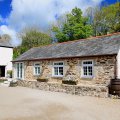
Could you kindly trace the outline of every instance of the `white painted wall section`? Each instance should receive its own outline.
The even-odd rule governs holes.
[[[120,80],[120,48],[117,56],[117,76]]]
[[[6,66],[6,72],[8,70],[12,70],[12,61],[11,63],[13,56],[13,48],[1,47],[0,48],[0,65],[2,66]]]

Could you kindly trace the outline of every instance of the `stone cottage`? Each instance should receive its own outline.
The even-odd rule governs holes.
[[[79,40],[67,42],[53,44],[51,45],[40,47],[36,47],[29,50],[23,54],[13,61],[14,77],[15,79],[22,80],[31,81],[35,81],[39,78],[43,79],[48,79],[48,82],[59,83],[63,83],[61,82],[65,80],[68,81],[77,81],[77,84],[86,85],[100,85],[104,86],[108,85],[111,79],[116,77],[120,78],[120,33],[98,37],[94,37],[86,39]]]

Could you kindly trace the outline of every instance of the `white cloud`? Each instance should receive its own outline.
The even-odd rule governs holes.
[[[12,3],[12,11],[8,20],[9,24],[13,27],[18,30],[24,28],[24,27],[33,26],[38,26],[42,28],[43,29],[47,27],[48,27],[48,25],[54,21],[55,21],[55,16],[58,15],[58,16],[68,11],[69,11],[76,6],[80,8],[84,11],[87,7],[92,6],[94,6],[100,3],[102,0],[69,0],[13,0]]]
[[[58,16],[66,12],[71,11],[72,8],[77,7],[81,8],[84,11],[87,7],[92,6],[98,5],[102,0],[12,0],[11,7],[12,5],[12,10],[9,17],[8,16],[7,21],[8,27],[3,26],[2,28],[6,29],[7,33],[9,31],[11,35],[15,36],[13,37],[15,40],[16,36],[15,38],[16,31],[19,31],[25,28],[26,27],[31,27],[36,26],[42,29],[43,30],[47,28],[48,28],[49,25],[56,20],[55,16],[57,15]]]
[[[12,40],[12,44],[15,45],[19,45],[21,41],[20,40],[19,38],[18,40],[17,32],[14,30],[5,25],[1,25],[3,26],[0,26],[0,35],[8,34],[10,36]]]

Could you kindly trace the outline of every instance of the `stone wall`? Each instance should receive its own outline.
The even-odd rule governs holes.
[[[47,91],[62,92],[75,95],[86,96],[102,97],[108,97],[108,88],[104,86],[87,85],[70,85],[55,83],[40,82],[34,81],[23,81],[21,80],[20,82],[20,80],[17,82],[18,86],[27,87],[35,89],[43,90]]]
[[[31,62],[33,61],[27,62],[25,62],[25,75],[24,79],[29,81],[31,80],[35,80],[38,78],[36,77],[47,78],[49,79],[49,82],[55,82],[62,83],[62,79],[67,78],[69,76],[74,76],[72,77],[76,80],[78,80],[78,84],[97,85],[95,84],[104,85],[108,85],[111,78],[114,78],[115,60],[115,56],[102,56],[100,57],[81,58],[75,58],[67,59],[51,60],[37,61]],[[81,77],[82,61],[84,60],[93,60],[94,64],[94,77],[90,79],[86,79]],[[55,61],[63,61],[64,63],[64,76],[63,78],[59,77],[52,77],[52,68],[53,62],[57,62]],[[38,63],[40,63],[42,71],[41,75],[40,76],[34,76],[33,71],[35,62]]]

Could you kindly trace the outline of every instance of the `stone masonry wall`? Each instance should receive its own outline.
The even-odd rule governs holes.
[[[53,60],[49,60],[30,62],[25,62],[25,80],[32,81],[36,80],[38,78],[36,77],[47,78],[49,79],[49,82],[55,82],[62,83],[62,79],[67,77],[68,76],[73,76],[75,80],[78,80],[78,84],[96,85],[96,84],[103,85],[108,85],[111,78],[114,78],[115,60],[115,56],[103,56],[99,57],[83,58],[77,58],[65,59]],[[93,60],[94,64],[94,77],[90,79],[86,79],[81,77],[82,61],[84,60]],[[53,62],[57,62],[55,61],[63,61],[64,63],[64,76],[63,78],[59,77],[52,77],[52,70]],[[34,63],[40,63],[42,72],[40,76],[34,76],[33,71],[34,67]]]
[[[75,95],[86,96],[102,97],[103,98],[108,97],[108,88],[104,86],[87,85],[69,85],[57,83],[49,83],[45,82],[29,81],[23,81],[21,80],[20,82],[20,80],[17,82],[18,86],[27,87],[35,89],[43,90],[47,91],[62,92]]]

